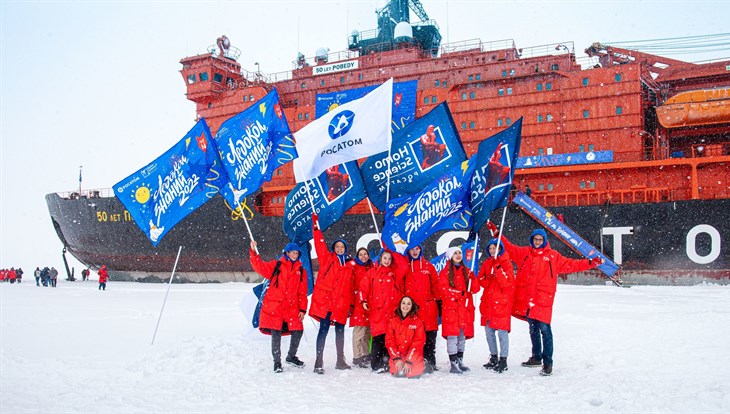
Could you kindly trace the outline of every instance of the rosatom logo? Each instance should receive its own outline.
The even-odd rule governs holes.
[[[344,110],[333,117],[329,125],[328,130],[329,136],[333,139],[339,138],[347,133],[350,129],[352,127],[355,114],[351,111],[347,110]]]

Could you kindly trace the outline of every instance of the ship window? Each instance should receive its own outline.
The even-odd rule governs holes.
[[[465,130],[466,128],[466,122],[462,122],[461,127],[462,130]]]
[[[554,187],[553,184],[548,184],[547,186],[547,190],[550,191],[552,191]]]
[[[362,72],[360,75],[359,73],[359,80],[362,80],[363,78]]]
[[[232,78],[228,77],[226,77],[226,84],[232,87],[234,84],[234,80]]]
[[[470,99],[474,99],[475,97],[475,93],[473,90],[469,95]]]
[[[500,117],[497,121],[497,126],[501,127],[502,125],[503,127],[503,121]]]
[[[345,78],[343,77],[340,78],[340,83],[343,84],[345,83]]]
[[[298,99],[294,99],[294,105],[297,106],[298,104]]]
[[[588,86],[589,84],[589,78],[583,78],[582,81],[582,85],[584,86]]]
[[[507,95],[512,95],[512,88],[510,87],[511,88],[507,88]]]
[[[196,76],[193,74],[189,75],[187,77],[188,84],[194,84],[196,81]]]
[[[306,84],[304,81],[301,85],[301,89],[306,89]]]
[[[442,86],[445,87],[447,87],[448,83],[448,81],[447,80],[443,80],[442,82]]]
[[[555,63],[551,64],[551,70],[559,70],[559,65],[558,63]]]
[[[586,183],[585,181],[581,181],[580,183],[580,187],[581,189],[585,189],[586,187]]]
[[[544,184],[539,184],[538,187],[538,191],[544,191]]]
[[[542,91],[543,89],[543,85],[542,83],[538,83],[536,86],[536,90],[538,91]]]
[[[552,155],[553,153],[553,149],[552,147],[548,147],[547,149],[547,153],[548,155]]]
[[[199,78],[202,83],[202,81],[206,81],[210,78],[209,77],[207,72],[201,72],[203,73],[199,73]]]
[[[309,114],[308,112],[304,114],[304,116],[305,120],[309,120]]]
[[[432,96],[431,99],[431,103],[435,103],[437,102],[437,98],[436,96]]]
[[[218,73],[214,73],[214,82],[219,83],[221,83],[223,80],[223,75]]]
[[[441,80],[437,79],[435,81],[435,86],[438,87],[440,86],[440,81]]]
[[[509,75],[511,76],[515,76],[515,71],[514,69],[510,69]]]
[[[547,122],[551,122],[553,120],[553,116],[551,114],[547,114],[546,116],[546,120]]]
[[[498,91],[498,96],[504,96],[504,90],[503,88],[499,88]]]
[[[593,189],[597,188],[596,187],[596,183],[594,181],[590,181],[589,183],[589,187]]]
[[[461,96],[462,100],[466,100],[467,99],[467,95],[465,91]]]
[[[506,125],[508,126],[512,124],[512,122],[511,118],[506,118]]]
[[[507,72],[508,74],[507,70],[503,70],[502,73],[502,77],[507,77]]]
[[[475,80],[480,80],[481,78],[481,74],[476,74],[475,78],[477,79]]]
[[[544,155],[544,149],[542,148],[538,148],[538,155]]]
[[[325,86],[325,81],[323,78],[321,81],[320,79],[320,84],[321,86]]]
[[[588,151],[592,152],[593,150],[594,152],[595,147],[594,149],[594,144],[589,144],[588,147]]]
[[[542,123],[543,121],[543,115],[537,115],[537,121],[538,123]]]
[[[254,96],[252,93],[250,96],[249,94],[249,99],[250,101],[254,101]]]
[[[622,108],[621,106],[617,106],[615,111],[617,115],[621,115],[622,113]]]
[[[584,144],[580,144],[579,147],[579,152],[585,152],[585,146]]]
[[[552,89],[552,85],[551,82],[546,82],[545,85],[545,90],[550,90]]]
[[[428,104],[429,102],[429,97],[425,97],[424,100],[424,104]]]
[[[617,73],[615,76],[615,81],[618,82],[622,80],[622,75],[621,73]]]
[[[469,75],[468,77],[468,81],[473,81],[474,79],[474,75]]]
[[[210,101],[207,106],[208,109],[212,108],[212,104]]]
[[[243,97],[243,101],[246,102],[248,101],[248,95],[244,95]]]
[[[590,114],[589,110],[583,110],[583,118],[589,118]]]
[[[471,123],[470,121],[469,127],[470,129],[474,129],[475,127],[475,123],[473,120]]]
[[[299,113],[298,116],[298,120],[303,120],[303,114]]]

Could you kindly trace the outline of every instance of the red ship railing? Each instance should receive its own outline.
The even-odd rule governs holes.
[[[598,205],[607,202],[618,204],[651,203],[672,201],[672,193],[671,189],[664,187],[635,187],[635,188],[620,190],[589,190],[555,193],[534,191],[531,196],[536,202],[546,207],[577,206]]]

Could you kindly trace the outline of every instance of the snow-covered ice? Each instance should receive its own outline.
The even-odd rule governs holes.
[[[240,306],[254,285],[242,283],[172,286],[154,346],[150,344],[167,285],[110,282],[106,292],[98,291],[96,282],[59,282],[58,289],[36,287],[29,276],[21,285],[0,284],[0,413],[93,412],[116,413],[145,412],[502,412],[730,412],[729,367],[730,286],[706,285],[687,287],[636,286],[626,289],[609,286],[559,285],[552,328],[555,336],[554,376],[540,377],[537,369],[523,368],[518,364],[530,355],[527,323],[514,319],[508,372],[500,375],[480,368],[489,358],[482,328],[478,327],[475,339],[468,341],[464,360],[473,370],[462,376],[448,374],[444,340],[440,337],[436,351],[441,371],[416,380],[398,379],[360,369],[335,371],[334,329],[330,331],[325,356],[325,376],[312,373],[316,333],[315,322],[307,320],[299,355],[308,365],[302,371],[285,365],[283,374],[273,374],[268,337],[252,329]],[[346,330],[346,355],[351,359],[351,329]],[[288,339],[283,340],[282,349],[286,352]]]

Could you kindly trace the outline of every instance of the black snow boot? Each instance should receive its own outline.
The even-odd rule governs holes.
[[[340,355],[342,356],[338,356],[338,357],[335,368],[339,370],[347,370],[351,369],[351,366],[347,364],[344,355]]]
[[[468,367],[464,365],[463,360],[463,352],[459,352],[457,353],[458,363],[459,367],[461,371],[465,372],[469,372],[470,370]]]
[[[508,370],[507,362],[507,358],[505,357],[500,357],[498,363],[494,368],[494,371],[498,373],[503,373],[503,372]]]
[[[322,355],[318,355],[316,358],[314,369],[313,371],[318,374],[324,374],[323,364],[323,360]]]
[[[491,354],[490,357],[489,361],[485,364],[483,366],[484,368],[489,370],[493,369],[497,366],[498,362],[498,358],[496,354]]]
[[[280,373],[283,371],[281,362],[274,362],[274,366],[273,371],[276,373]]]
[[[541,358],[535,356],[531,356],[528,360],[522,363],[521,365],[525,367],[540,367],[542,366],[542,362]]]
[[[551,376],[552,374],[552,364],[544,364],[541,371],[540,370],[540,375],[545,376]]]
[[[286,363],[287,363],[297,368],[303,368],[305,365],[305,363],[299,359],[298,358],[297,356],[287,355],[286,360],[285,358]]]
[[[451,366],[450,373],[458,374],[462,374],[464,372],[460,369],[459,365],[459,361],[458,357],[455,353],[454,355],[449,355],[450,365]]]

